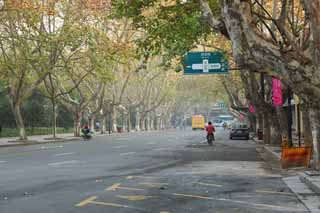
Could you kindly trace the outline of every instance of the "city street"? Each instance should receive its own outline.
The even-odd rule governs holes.
[[[243,140],[229,140],[228,132],[220,128],[216,135],[216,140],[213,146],[209,147],[205,142],[205,135],[204,131],[181,130],[128,133],[118,135],[94,137],[91,141],[87,141],[1,148],[0,153],[0,213],[28,213],[43,212],[47,213],[124,212],[181,213],[222,212],[307,212],[307,210],[283,182],[280,175],[271,171],[256,150],[257,146],[254,142]]]

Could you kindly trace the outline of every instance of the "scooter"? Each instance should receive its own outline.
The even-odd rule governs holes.
[[[215,135],[211,134],[207,136],[207,141],[210,146],[214,145],[213,144],[214,136]]]
[[[90,140],[92,138],[93,134],[94,133],[90,130],[91,131],[87,132],[83,130],[81,132],[81,137],[85,140]]]

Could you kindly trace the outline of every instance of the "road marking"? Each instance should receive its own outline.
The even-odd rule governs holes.
[[[127,176],[126,179],[130,180],[134,179],[145,178],[153,178],[149,176]]]
[[[162,211],[159,213],[172,213],[170,212],[166,212]]]
[[[7,161],[0,161],[0,163],[7,163]]]
[[[145,209],[129,206],[116,203],[112,203],[104,202],[95,201],[97,198],[97,196],[94,196],[90,197],[86,199],[75,205],[75,207],[82,207],[89,204],[93,204],[107,206],[123,208],[127,208],[132,209],[141,210],[145,211]]]
[[[155,145],[157,143],[153,142],[150,142],[146,144],[150,145]]]
[[[57,166],[61,165],[70,164],[80,163],[82,161],[74,160],[70,160],[72,161],[67,161],[52,163],[47,164],[50,166]]]
[[[293,193],[285,192],[272,191],[262,190],[256,190],[257,193],[274,194],[281,194],[286,195],[295,196]]]
[[[93,196],[91,197],[90,197],[86,199],[75,205],[77,207],[82,207],[88,204],[97,199],[97,196]]]
[[[299,212],[308,212],[307,210],[301,209],[293,208],[282,206],[278,206],[266,204],[254,203],[237,200],[234,200],[222,198],[215,198],[202,196],[185,194],[174,193],[173,195],[178,196],[193,198],[208,200],[212,200],[221,201],[238,203],[247,205],[251,205],[256,207],[265,208],[270,210],[270,208],[273,209],[290,211],[294,212],[298,211]]]
[[[156,188],[160,187],[164,185],[170,185],[167,183],[162,183],[148,182],[143,182],[145,183],[140,183],[138,184],[143,185],[150,188]]]
[[[152,151],[157,151],[170,150],[169,148],[158,148],[156,149],[152,149]]]
[[[196,195],[192,195],[184,194],[174,193],[173,195],[185,197],[194,198],[203,199],[208,200],[212,200],[213,198],[201,196]]]
[[[153,198],[155,198],[155,196],[151,196],[135,195],[117,195],[119,196],[115,196],[117,197],[131,201],[141,201]]]
[[[60,146],[48,146],[50,147],[45,146],[41,146],[41,149],[50,149],[63,148],[63,145],[58,145]]]
[[[199,182],[195,182],[195,184],[197,184],[207,186],[220,187],[224,187],[222,185],[207,183]]]
[[[117,149],[126,147],[128,147],[124,145],[120,145],[120,146],[113,147]]]
[[[129,152],[125,153],[120,153],[120,156],[132,155],[136,153],[137,152]]]
[[[144,189],[135,188],[127,187],[123,187],[119,186],[122,184],[118,183],[116,183],[111,186],[105,189],[107,191],[116,191],[118,189],[122,189],[134,191],[143,191]]]
[[[58,157],[59,156],[63,156],[75,154],[74,152],[71,152],[67,153],[63,153],[53,155]]]

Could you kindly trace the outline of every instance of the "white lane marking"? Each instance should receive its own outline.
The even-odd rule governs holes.
[[[47,164],[50,166],[57,166],[61,165],[70,164],[80,163],[83,161],[74,160],[70,160],[72,161],[67,161],[52,163]]]
[[[120,156],[132,155],[136,153],[137,152],[130,152],[126,153],[120,153]]]
[[[170,150],[170,148],[159,148],[155,149],[152,149],[152,151],[157,151]]]
[[[115,140],[121,141],[122,140],[128,140],[130,138],[116,138]]]
[[[74,152],[71,152],[67,153],[63,153],[53,155],[58,157],[59,156],[63,156],[75,154]]]
[[[153,142],[150,142],[146,144],[150,145],[155,145],[157,143]]]
[[[128,147],[124,145],[120,145],[120,146],[113,147],[117,149],[126,147]]]
[[[0,163],[7,163],[7,161],[0,161]]]
[[[46,149],[50,149],[63,148],[63,145],[58,145],[60,146],[48,146],[50,147],[45,146],[41,146],[41,149],[44,149],[42,150]]]

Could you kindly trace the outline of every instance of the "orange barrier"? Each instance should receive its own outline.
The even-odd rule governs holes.
[[[305,166],[306,168],[309,167],[310,160],[312,153],[312,147],[287,147],[283,146],[282,148],[281,159],[281,164],[282,168],[286,168],[294,166]]]

